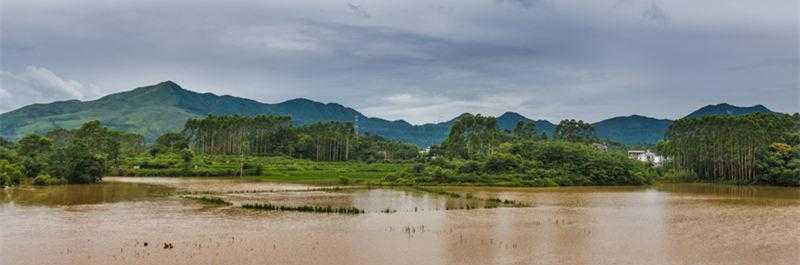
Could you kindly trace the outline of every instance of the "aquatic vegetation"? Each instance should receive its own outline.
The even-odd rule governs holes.
[[[461,198],[461,194],[452,192],[449,192],[442,189],[438,189],[430,188],[422,186],[411,186],[412,189],[424,192],[436,194],[446,196],[448,196],[452,198]]]
[[[255,203],[253,204],[243,204],[240,208],[249,209],[271,211],[287,211],[306,212],[327,213],[350,214],[362,214],[366,212],[364,210],[353,207],[343,207],[341,208],[329,206],[318,206],[310,205],[292,206],[278,205],[267,203]]]
[[[215,197],[210,197],[202,196],[204,197],[184,196],[180,196],[183,198],[192,200],[206,204],[215,205],[232,205],[232,203],[226,201],[221,198]]]

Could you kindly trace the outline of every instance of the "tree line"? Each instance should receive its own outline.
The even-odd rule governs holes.
[[[374,161],[394,161],[411,159],[418,156],[418,148],[413,145],[387,139],[377,136],[357,133],[352,123],[346,122],[320,122],[300,127],[293,127],[289,117],[262,115],[252,117],[240,116],[210,116],[203,118],[189,120],[180,136],[173,134],[164,135],[155,142],[163,142],[167,146],[171,142],[185,141],[187,147],[199,154],[222,155],[282,155],[321,161],[346,161],[351,160]],[[173,139],[168,141],[163,138]]]
[[[533,122],[519,121],[513,129],[508,131],[500,130],[494,117],[467,114],[460,117],[453,123],[450,133],[443,143],[432,147],[427,159],[408,170],[387,177],[386,181],[398,184],[441,183],[479,183],[493,185],[522,186],[620,185],[640,185],[652,183],[657,173],[645,164],[627,158],[622,150],[608,150],[605,143],[596,138],[592,126],[586,122],[575,120],[564,120],[559,123],[553,138],[548,139],[546,135],[537,132]]]
[[[692,177],[704,181],[719,181],[746,184],[760,183],[778,185],[800,185],[800,115],[796,114],[792,115],[776,113],[755,113],[742,116],[707,116],[699,118],[686,118],[675,121],[668,130],[665,140],[658,144],[658,150],[670,157],[671,167],[689,172]]]
[[[104,174],[112,167],[119,166],[122,157],[145,151],[144,137],[134,134],[110,130],[104,127],[97,120],[83,124],[80,128],[72,130],[60,129],[51,131],[43,136],[34,134],[25,136],[16,143],[3,140],[0,145],[0,186],[17,185],[26,178],[30,178],[33,184],[80,183],[94,183],[100,181]]]

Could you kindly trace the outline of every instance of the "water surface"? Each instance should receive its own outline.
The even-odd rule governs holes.
[[[450,187],[448,191],[473,196],[471,200],[405,189],[359,189],[321,190],[305,185],[258,182],[240,179],[132,178],[107,178],[105,184],[6,189],[0,192],[0,264],[799,264],[800,250],[800,188],[742,187],[701,184],[673,184],[650,187],[502,188]],[[236,206],[251,202],[268,202],[277,204],[351,206],[367,210],[366,214],[350,215],[242,210]],[[482,198],[498,198],[526,202],[533,207],[457,210]],[[234,202],[232,206],[212,206],[181,198],[186,195],[219,197]],[[164,249],[164,243],[172,243],[173,248]],[[382,213],[387,208],[397,212]]]

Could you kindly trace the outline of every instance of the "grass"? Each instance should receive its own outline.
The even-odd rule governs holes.
[[[122,164],[122,168],[111,173],[118,175],[131,176],[224,176],[232,177],[238,176],[240,167],[243,161],[245,166],[245,175],[259,180],[322,185],[379,185],[384,177],[390,174],[406,170],[411,167],[411,163],[390,163],[386,162],[370,163],[355,161],[342,161],[338,162],[322,161],[316,161],[286,157],[274,157],[246,156],[243,160],[238,156],[221,156],[200,155],[196,156],[190,165],[185,164],[178,155],[170,154],[163,154],[155,157],[147,155],[125,158]]]
[[[215,197],[208,197],[204,196],[200,197],[188,196],[180,196],[183,198],[193,200],[204,204],[215,205],[232,205],[232,203],[226,201],[221,198]]]
[[[452,192],[450,192],[440,189],[435,189],[422,186],[411,186],[412,189],[424,192],[436,194],[446,196],[453,198],[462,198],[461,194]],[[471,196],[470,194],[467,195]]]
[[[408,163],[370,163],[354,161],[340,162],[316,161],[278,157],[264,157],[259,160],[264,167],[261,179],[270,181],[291,182],[326,185],[343,184],[379,184],[382,179],[387,175],[396,172],[405,170],[412,165]]]
[[[257,203],[253,204],[243,204],[241,207],[245,209],[261,210],[268,211],[289,211],[304,212],[327,213],[350,214],[362,214],[366,212],[364,210],[353,207],[346,207],[340,208],[328,206],[316,206],[312,205],[292,206],[277,205],[266,203]]]

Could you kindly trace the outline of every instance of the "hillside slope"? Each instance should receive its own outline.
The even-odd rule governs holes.
[[[227,114],[251,115],[268,114],[290,116],[297,126],[320,121],[336,121],[351,122],[358,118],[360,131],[423,146],[428,146],[442,142],[447,136],[454,119],[445,122],[414,125],[402,120],[391,121],[366,116],[355,110],[335,103],[323,103],[301,98],[274,104],[261,103],[253,100],[225,95],[221,96],[210,93],[199,93],[184,89],[174,82],[168,81],[154,85],[137,88],[129,91],[113,94],[91,101],[70,100],[45,104],[34,104],[0,115],[0,137],[15,139],[27,134],[43,133],[56,128],[76,128],[88,121],[99,120],[111,128],[141,134],[151,141],[165,132],[180,131],[187,119],[214,114],[222,115]],[[626,144],[653,144],[662,138],[672,121],[635,115],[624,117],[617,117],[594,123],[596,133],[599,138]],[[759,105],[751,107],[738,107],[727,104],[707,105],[686,117],[700,117],[706,115],[741,115],[754,112],[771,112],[766,107]],[[512,130],[518,121],[533,121],[539,131],[550,135],[554,133],[556,125],[546,120],[532,120],[515,112],[507,112],[497,117],[498,128],[506,130]]]

